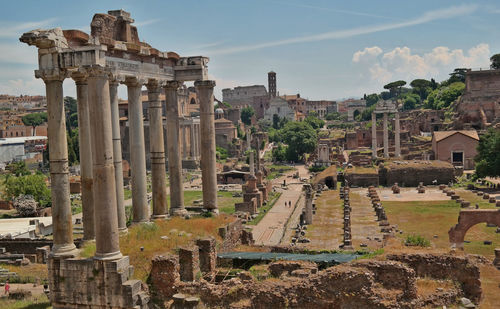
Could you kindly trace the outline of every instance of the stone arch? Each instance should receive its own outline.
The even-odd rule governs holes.
[[[357,119],[355,118],[362,113],[361,112],[359,109],[355,109],[353,113],[353,119]]]
[[[196,100],[193,98],[191,98],[190,103],[192,105],[196,104]]]
[[[467,209],[465,210],[461,210],[458,219],[458,223],[449,230],[449,239],[450,243],[453,248],[463,248],[463,246],[465,235],[470,228],[475,225],[481,223],[485,223],[494,224],[500,227],[500,210],[494,209]]]

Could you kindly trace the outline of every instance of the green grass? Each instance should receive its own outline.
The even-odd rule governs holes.
[[[427,201],[423,202],[417,201],[408,202],[392,201],[386,201],[382,202],[387,214],[389,223],[396,226],[404,232],[398,235],[403,242],[408,235],[419,235],[430,241],[430,246],[434,248],[445,249],[450,249],[448,234],[449,229],[457,223],[460,210],[459,204],[451,200],[447,201]],[[480,254],[490,258],[494,257],[494,248],[500,246],[500,234],[495,232],[495,227],[487,227],[485,223],[480,223],[470,228],[465,236],[465,240],[470,242],[464,244],[465,252],[473,254]],[[493,245],[484,245],[483,240],[491,240]],[[470,202],[474,205],[473,201]]]
[[[124,199],[127,200],[132,198],[132,191],[128,189],[124,189]]]
[[[408,235],[403,243],[407,246],[430,247],[430,241],[423,237],[419,235]]]
[[[269,195],[269,201],[266,205],[261,207],[257,216],[252,220],[247,223],[247,224],[252,225],[257,225],[262,219],[265,215],[274,205],[281,195],[281,193],[279,192],[271,192]]]
[[[5,309],[43,309],[52,308],[50,302],[44,294],[36,296],[23,300],[0,299],[0,308]]]

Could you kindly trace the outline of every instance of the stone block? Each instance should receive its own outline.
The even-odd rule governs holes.
[[[464,208],[470,207],[470,202],[468,201],[464,201],[461,203],[461,207]]]
[[[150,274],[150,277],[153,295],[155,298],[164,299],[168,299],[176,293],[175,284],[180,280],[179,271],[179,264],[178,257],[174,255],[163,255],[155,256],[152,260],[152,266]]]
[[[199,279],[200,266],[199,263],[199,250],[197,246],[193,246],[191,247],[187,247],[179,248],[179,262],[180,270],[179,268],[180,280],[183,281],[190,282]]]
[[[488,200],[490,196],[488,195],[490,194],[484,193],[483,195],[483,199]]]
[[[210,238],[200,239],[196,240],[196,244],[199,249],[199,266],[202,273],[211,273],[215,271],[216,265],[216,240],[211,237]]]

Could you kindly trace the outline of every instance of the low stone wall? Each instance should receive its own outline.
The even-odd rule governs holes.
[[[376,188],[379,184],[379,176],[378,174],[368,173],[356,173],[346,172],[345,177],[349,184],[349,186],[361,187],[376,186]]]
[[[251,232],[245,230],[242,223],[241,219],[237,219],[237,220],[229,224],[224,227],[219,228],[219,234],[223,239],[223,241],[218,248],[218,252],[227,252],[231,250],[239,245],[244,244],[253,244],[253,240]]]
[[[417,160],[413,161],[401,161],[401,164],[391,163],[387,166],[379,168],[380,180],[380,185],[390,186],[397,182],[400,186],[417,187],[421,181],[425,185],[431,185],[435,180],[439,184],[446,184],[454,180],[455,168],[450,163],[439,161],[420,161]]]
[[[395,254],[387,255],[387,259],[402,262],[414,269],[418,277],[428,277],[438,279],[449,279],[460,282],[465,296],[474,302],[478,303],[482,294],[480,278],[480,268],[466,256],[441,255],[423,254],[416,254]]]
[[[46,239],[31,239],[0,239],[0,248],[5,248],[6,252],[18,254],[37,254],[37,248],[48,246],[52,247],[53,241]],[[74,242],[78,249],[80,248],[81,240],[77,238]]]

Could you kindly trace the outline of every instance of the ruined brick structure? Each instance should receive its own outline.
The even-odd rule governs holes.
[[[500,122],[500,70],[487,70],[473,71],[469,69],[466,74],[465,79],[465,91],[458,102],[456,110],[456,116],[453,125],[455,129],[463,129],[468,126],[477,129],[482,129]]]

